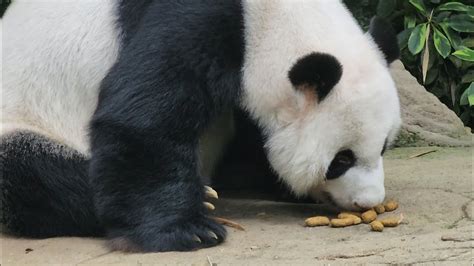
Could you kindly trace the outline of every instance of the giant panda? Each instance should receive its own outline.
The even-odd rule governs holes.
[[[385,198],[382,153],[395,137],[400,124],[399,100],[388,67],[399,54],[394,33],[382,19],[374,18],[367,34],[363,32],[341,1],[331,0],[218,0],[169,1],[165,0],[39,1],[15,0],[3,16],[3,66],[1,154],[2,179],[1,188],[2,220],[8,232],[26,237],[77,236],[106,236],[111,249],[142,252],[197,249],[217,245],[225,239],[225,229],[209,217],[205,202],[206,192],[200,171],[212,172],[213,165],[232,132],[228,113],[233,108],[243,109],[257,125],[264,138],[264,148],[272,169],[296,196],[309,195],[329,201],[344,209],[365,209],[380,203]]]

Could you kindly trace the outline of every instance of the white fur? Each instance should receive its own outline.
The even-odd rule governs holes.
[[[293,1],[281,0],[266,1],[260,0],[247,0],[244,5],[245,15],[246,53],[243,75],[244,90],[242,104],[260,124],[267,136],[266,146],[271,164],[283,180],[290,185],[295,194],[300,195],[322,190],[330,193],[340,206],[353,209],[355,200],[365,203],[375,204],[383,200],[383,174],[380,163],[380,153],[387,135],[392,139],[400,123],[400,115],[398,98],[394,84],[382,55],[370,37],[364,34],[350,14],[338,0],[297,0]],[[343,66],[342,78],[329,95],[321,103],[311,106],[309,111],[302,108],[301,99],[309,101],[294,89],[288,78],[288,72],[293,64],[300,58],[312,52],[324,52],[335,56]],[[324,182],[325,173],[336,153],[343,149],[352,149],[357,157],[357,166],[335,181]]]
[[[333,200],[347,209],[359,210],[360,209],[368,209],[380,203],[384,200],[385,195],[383,165],[383,161],[380,157],[376,166],[372,168],[367,168],[359,166],[354,167],[348,170],[348,172],[339,178],[333,180],[329,180],[310,191],[310,196],[316,199],[325,200],[323,191],[330,193]]]
[[[368,206],[381,200],[383,176],[381,169],[380,151],[387,134],[393,137],[400,122],[398,98],[386,65],[372,40],[362,32],[339,0],[244,0],[246,50],[243,78],[244,90],[242,104],[260,124],[268,138],[266,146],[272,166],[297,194],[305,194],[314,191],[330,192],[339,204],[350,208],[355,201]],[[88,154],[88,123],[96,106],[100,82],[117,58],[119,47],[119,34],[115,28],[114,0],[59,0],[37,1],[17,0],[12,3],[3,19],[3,80],[1,114],[2,135],[17,130],[31,130],[50,137],[83,153]],[[344,67],[342,79],[323,102],[304,111],[306,96],[296,92],[288,79],[288,71],[299,58],[315,51],[333,54]],[[324,175],[334,155],[343,148],[352,148],[358,159],[356,167],[337,180],[324,182]]]
[[[1,122],[1,136],[21,130],[28,130],[41,134],[70,147],[86,155],[89,153],[88,124],[96,107],[100,83],[117,58],[119,47],[119,33],[116,26],[115,0],[50,0],[40,1],[16,0],[10,6],[3,20],[4,31],[3,40],[5,55],[5,81],[2,91]],[[232,117],[230,113],[226,113],[215,124],[210,126],[202,138],[200,148],[203,176],[210,177],[223,149],[233,135]]]
[[[101,81],[116,59],[119,47],[118,34],[115,25],[114,0],[93,1],[89,0],[73,1],[60,0],[48,1],[37,1],[15,0],[10,6],[3,19],[4,78],[3,82],[2,119],[2,135],[17,130],[31,130],[50,137],[83,153],[88,153],[88,123],[97,103],[98,89]]]

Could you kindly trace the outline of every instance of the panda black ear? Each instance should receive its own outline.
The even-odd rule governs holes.
[[[372,18],[369,29],[369,32],[375,42],[383,53],[388,64],[389,64],[398,59],[400,55],[400,51],[396,34],[392,26],[386,20],[376,16],[376,17]]]
[[[311,53],[298,60],[289,72],[289,78],[294,87],[299,90],[310,88],[315,90],[318,101],[322,101],[327,96],[331,90],[339,81],[342,75],[342,67],[338,60],[333,55],[322,53]]]

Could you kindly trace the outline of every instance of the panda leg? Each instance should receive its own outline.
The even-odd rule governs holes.
[[[109,114],[104,117],[96,115],[92,127],[92,155],[90,172],[95,195],[95,202],[99,217],[107,232],[111,248],[115,250],[142,252],[168,251],[175,250],[184,251],[213,246],[223,241],[225,237],[225,229],[215,221],[208,217],[210,205],[204,203],[206,195],[214,194],[209,189],[205,189],[198,174],[197,151],[197,136],[191,141],[180,140],[150,129],[139,132],[135,131],[134,119],[128,120],[129,124],[116,123],[114,115],[117,112],[104,112]],[[189,134],[189,130],[183,130],[183,134]],[[162,127],[173,130],[170,125]],[[179,134],[175,131],[172,135]]]
[[[146,66],[147,57],[138,62],[128,62],[115,67],[104,80],[99,103],[91,124],[91,151],[90,176],[94,191],[95,205],[100,220],[106,229],[110,245],[115,250],[142,252],[173,251],[185,251],[214,246],[224,241],[226,234],[225,228],[209,216],[209,209],[212,205],[204,204],[206,195],[215,195],[212,191],[204,188],[199,171],[199,137],[219,110],[213,109],[212,101],[207,93],[203,92],[202,83],[182,77],[172,77],[172,80],[161,80],[155,84],[156,74],[146,69],[130,70],[127,65]],[[133,72],[134,78],[126,77]],[[128,60],[140,59],[135,57]]]
[[[87,171],[87,160],[83,155],[42,135],[28,131],[15,131],[2,136],[0,140],[0,167],[2,171],[0,178],[0,202],[2,217],[2,221],[8,232],[17,235],[38,238],[68,235],[85,236],[98,236],[103,235],[103,229],[100,225],[94,211],[92,199],[93,194],[88,182]]]

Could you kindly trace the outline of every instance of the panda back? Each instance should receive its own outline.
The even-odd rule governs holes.
[[[69,1],[65,0],[47,1],[25,1],[19,0],[13,2],[3,18],[3,69],[2,135],[15,131],[24,130],[34,131],[71,147],[83,153],[87,153],[88,147],[87,133],[88,124],[96,106],[100,83],[110,68],[116,60],[119,48],[119,35],[115,25],[115,5],[113,0],[91,1]]]

